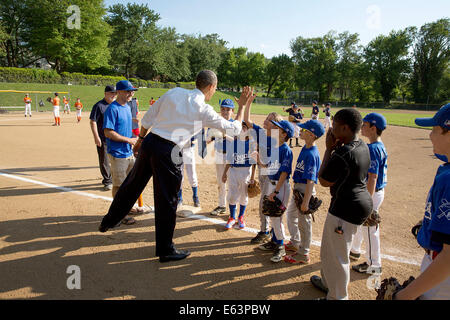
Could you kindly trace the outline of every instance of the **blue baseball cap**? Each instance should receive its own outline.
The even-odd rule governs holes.
[[[133,86],[128,80],[122,80],[118,82],[117,82],[116,86],[116,90],[119,91],[137,91],[138,89]]]
[[[229,99],[226,99],[221,102],[220,106],[223,107],[234,109],[235,107],[233,100]]]
[[[373,125],[380,130],[385,130],[387,126],[387,122],[385,118],[382,114],[376,113],[369,113],[371,114],[367,114],[363,119],[364,122],[368,122]]]
[[[277,122],[273,120],[271,120],[272,123],[286,132],[289,139],[293,137],[294,133],[294,128],[293,124],[288,121],[284,120]]]
[[[428,127],[439,126],[443,128],[448,129],[450,130],[450,103],[440,108],[440,110],[435,114],[433,118],[417,118],[415,119],[415,123],[419,126],[424,127]]]
[[[325,129],[323,125],[320,121],[316,120],[310,120],[302,124],[301,123],[297,124],[299,127],[307,130],[311,132],[319,138],[325,133]]]

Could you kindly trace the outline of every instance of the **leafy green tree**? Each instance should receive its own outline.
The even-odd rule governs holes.
[[[10,67],[21,67],[27,64],[31,58],[29,48],[23,39],[24,32],[26,26],[25,21],[27,13],[27,5],[28,1],[2,0],[0,3],[0,20],[2,23],[1,47],[4,52],[4,60],[3,65]]]
[[[301,37],[297,38],[291,42],[291,50],[293,54],[293,59],[297,67],[296,78],[296,82],[300,90],[311,90],[319,92],[319,99],[323,101],[328,100],[331,95],[337,80],[337,55],[336,36],[334,32],[328,32],[324,37],[310,38],[306,39]]]
[[[218,75],[219,85],[237,88],[239,90],[245,80],[244,77],[245,73],[245,68],[247,57],[247,48],[240,47],[238,48],[233,48],[229,50],[225,53],[223,57],[222,62],[219,67]]]
[[[412,43],[412,38],[414,29],[409,28],[399,31],[392,31],[388,36],[380,35],[368,44],[364,51],[364,57],[370,73],[374,80],[374,88],[381,96],[385,104],[388,105],[394,96],[394,89],[397,87],[402,76],[410,72],[410,60],[408,54],[408,50]]]
[[[77,71],[86,72],[107,66],[110,55],[107,46],[110,30],[103,18],[106,12],[102,0],[62,0],[58,1],[46,0],[33,0],[27,2],[26,32],[23,39],[32,50],[34,56],[46,59],[57,72],[68,71]],[[75,5],[79,10],[71,9]],[[74,21],[78,21],[78,25],[73,23]]]
[[[130,4],[129,2],[126,6],[122,4],[116,4],[109,7],[106,20],[113,29],[109,42],[109,46],[111,53],[112,62],[118,69],[122,71],[127,78],[132,74],[136,73],[137,67],[140,63],[144,62],[151,54],[155,54],[160,48],[152,48],[160,39],[156,37],[161,33],[156,24],[160,18],[159,14],[152,10],[146,5]]]
[[[292,60],[287,54],[282,54],[272,58],[271,61],[267,64],[265,73],[266,73],[267,96],[270,96],[272,89],[276,86],[286,82],[292,82],[295,70],[295,66]]]
[[[362,47],[359,43],[359,34],[350,34],[349,32],[345,32],[338,35],[337,44],[337,52],[338,57],[337,66],[338,78],[337,80],[340,99],[342,101],[347,98],[347,94],[351,92],[351,88],[355,81],[358,81],[358,67],[362,61]]]
[[[414,58],[412,81],[412,88],[414,96],[414,100],[418,103],[426,103],[436,101],[439,85],[449,65],[450,55],[450,18],[445,18],[432,23],[425,24],[416,35],[416,41],[413,54]]]

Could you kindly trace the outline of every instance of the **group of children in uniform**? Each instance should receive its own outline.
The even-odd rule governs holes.
[[[320,181],[322,164],[316,141],[326,133],[325,127],[317,118],[302,123],[296,120],[304,119],[301,110],[293,103],[290,109],[284,110],[294,117],[295,121],[286,121],[276,113],[269,114],[261,128],[250,119],[251,102],[246,109],[241,136],[233,139],[208,129],[207,142],[215,141],[216,159],[216,168],[219,196],[219,206],[210,213],[215,216],[226,213],[226,194],[228,198],[229,217],[224,227],[228,230],[236,226],[240,229],[245,228],[244,216],[248,201],[248,184],[254,180],[257,166],[261,193],[259,210],[260,220],[260,232],[251,240],[251,244],[258,244],[259,250],[272,252],[271,262],[283,261],[294,264],[307,264],[311,261],[309,255],[312,239],[312,215],[303,214],[297,207],[290,190],[299,190],[304,196],[301,211],[307,211],[310,199],[316,194],[315,185]],[[373,113],[369,114],[358,122],[356,113],[360,116],[359,112],[353,109],[348,109],[335,116],[345,128],[352,138],[347,144],[357,143],[359,148],[340,143],[341,151],[335,153],[335,157],[341,152],[343,162],[353,152],[357,149],[365,150],[367,168],[357,168],[358,163],[347,163],[351,182],[346,180],[344,168],[327,169],[325,175],[336,186],[331,185],[332,205],[342,201],[334,201],[339,195],[340,190],[335,190],[337,185],[343,185],[343,190],[348,190],[359,181],[361,190],[366,189],[366,178],[370,189],[362,200],[367,202],[356,222],[344,216],[335,219],[337,224],[333,231],[338,236],[346,234],[342,239],[332,239],[329,244],[343,242],[339,259],[326,259],[327,268],[322,268],[322,277],[311,278],[312,284],[328,293],[328,299],[346,299],[349,274],[349,264],[344,262],[359,255],[362,239],[366,242],[366,262],[352,268],[356,271],[369,274],[381,274],[380,241],[379,225],[367,227],[359,226],[366,220],[368,211],[378,211],[384,198],[384,189],[386,185],[387,153],[380,136],[386,128],[386,120],[381,114]],[[263,214],[262,206],[264,195],[271,200],[278,196],[284,206],[290,238],[287,243],[283,221],[284,217],[269,217]],[[296,136],[296,131],[304,143],[293,170],[293,152],[287,142]],[[221,101],[221,115],[231,122],[234,106],[233,100],[228,99]],[[361,134],[369,139],[368,147],[357,136],[362,125]],[[334,132],[330,121],[326,126],[330,128],[327,138],[327,144]],[[331,116],[329,103],[324,109],[326,117]],[[334,256],[333,249],[325,248],[328,256]],[[339,284],[328,289],[327,285],[334,281]],[[339,137],[340,132],[336,132],[334,136]],[[333,158],[331,163],[339,161]],[[351,209],[346,214],[351,215]],[[338,272],[328,270],[343,270]],[[330,165],[329,158],[326,165]]]

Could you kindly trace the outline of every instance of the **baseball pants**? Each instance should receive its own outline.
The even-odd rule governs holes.
[[[182,150],[183,158],[183,164],[181,169],[183,176],[183,181],[184,179],[184,168],[186,171],[186,173],[191,187],[198,187],[198,179],[196,171],[196,163],[195,158],[194,147],[188,147],[190,148],[185,148]]]
[[[31,113],[31,104],[27,104],[29,103],[25,104],[25,116],[27,115],[31,115],[29,116],[33,115]]]
[[[283,223],[283,215],[279,217],[270,217],[270,222],[277,240],[283,240],[286,238],[285,231]],[[290,186],[288,181],[285,182],[280,189],[277,196],[282,202],[285,207],[287,207],[289,199],[290,193]],[[276,187],[277,181],[273,181],[269,180],[269,186],[267,189],[268,192],[266,194],[267,196],[274,192]]]
[[[322,267],[321,270],[322,284],[328,288],[327,300],[348,300],[348,286],[350,279],[350,265],[349,254],[353,238],[357,230],[357,225],[344,221],[328,212],[323,230],[321,245],[320,255]],[[336,228],[342,227],[343,234],[336,233]]]
[[[64,107],[64,111],[68,111],[66,112],[70,113],[70,105],[69,104],[65,104]]]
[[[156,256],[160,256],[171,254],[175,248],[172,240],[176,223],[176,214],[178,199],[178,193],[181,187],[182,173],[181,175],[182,156],[181,149],[173,143],[150,132],[146,137],[142,143],[135,165],[125,180],[120,187],[111,205],[107,214],[102,221],[102,225],[106,227],[113,227],[127,215],[150,180],[153,176],[155,215]],[[180,160],[175,163],[172,159],[172,155],[176,155]]]
[[[364,240],[366,246],[365,255],[368,265],[374,267],[381,267],[381,261],[380,238],[380,229],[379,225],[375,226],[366,226],[360,225],[354,238],[351,250],[354,253],[361,253],[361,248],[363,240]],[[384,189],[374,193],[372,197],[373,201],[373,210],[378,211],[384,199]]]
[[[270,217],[267,216],[262,213],[263,203],[263,199],[264,195],[268,194],[269,184],[270,186],[270,181],[267,175],[263,175],[259,174],[259,180],[261,192],[261,196],[259,204],[260,227],[260,231],[268,233],[270,228]],[[259,172],[260,174],[260,169]]]
[[[450,277],[448,277],[445,281],[439,284],[419,297],[420,300],[450,300]],[[429,254],[425,254],[421,264],[421,273],[422,273],[429,267],[432,262],[432,258]]]
[[[226,184],[222,182],[222,178],[224,170],[226,165],[224,161],[220,163],[216,162],[216,176],[218,187],[218,206],[222,207],[226,207],[226,203],[227,189]]]
[[[290,240],[292,244],[299,248],[298,253],[302,255],[306,255],[309,254],[312,238],[312,218],[310,214],[306,215],[300,213],[295,202],[294,196],[292,196],[290,200],[289,205],[287,208],[287,224],[290,235],[291,235]],[[297,190],[304,194],[306,189],[306,184],[299,183],[295,183],[294,190]],[[312,195],[316,195],[315,189],[313,189]]]
[[[250,181],[251,171],[251,167],[231,167],[228,172],[228,201],[229,205],[235,205],[239,203],[242,206],[248,206],[248,185]]]
[[[311,117],[312,120],[318,120],[319,119],[319,115],[312,114]]]
[[[60,116],[60,111],[59,106],[54,106],[53,109],[53,113],[55,118],[61,117]]]
[[[107,154],[107,149],[106,142],[102,140],[102,146],[100,147],[97,146],[97,151],[99,163],[99,166],[102,177],[103,177],[102,184],[106,186],[112,184],[112,180],[110,168],[110,163]]]
[[[328,128],[326,127],[330,128],[332,127],[331,118],[332,117],[326,116],[325,119],[325,128]]]

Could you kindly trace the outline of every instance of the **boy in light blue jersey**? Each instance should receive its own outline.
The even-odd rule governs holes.
[[[319,151],[315,143],[316,140],[323,136],[325,132],[324,126],[317,120],[310,120],[305,123],[297,125],[301,128],[300,138],[305,141],[305,145],[302,149],[299,155],[293,176],[294,186],[294,190],[300,191],[304,196],[301,211],[307,211],[309,207],[309,202],[312,196],[316,194],[314,186],[318,181],[318,174],[321,163]],[[310,260],[309,254],[312,238],[312,219],[311,214],[306,215],[301,213],[297,207],[294,197],[291,197],[287,211],[287,225],[291,236],[290,240],[285,246],[286,251],[291,251],[295,253],[284,258],[285,262],[294,264],[299,263],[308,264]]]
[[[230,230],[236,223],[239,229],[245,229],[244,217],[245,211],[248,204],[248,185],[251,179],[252,168],[255,161],[249,157],[254,148],[253,142],[248,135],[248,128],[245,122],[243,122],[241,135],[232,141],[227,143],[227,161],[222,178],[222,182],[226,183],[228,179],[228,200],[230,212],[230,216],[225,226],[225,229]],[[238,219],[236,219],[236,209],[238,201],[240,205]]]
[[[373,203],[373,215],[377,216],[385,194],[384,189],[387,183],[387,161],[388,155],[385,147],[381,139],[381,135],[387,126],[387,122],[384,116],[378,113],[370,113],[363,118],[363,124],[361,130],[361,134],[369,139],[368,149],[369,148],[371,163],[368,172],[367,188],[372,197]],[[353,240],[352,248],[350,252],[350,259],[355,261],[359,258],[362,241],[364,240],[366,247],[365,255],[367,262],[352,266],[352,269],[360,273],[371,274],[382,274],[381,262],[380,241],[380,231],[379,224],[369,218],[364,224],[359,226]]]
[[[294,136],[294,127],[290,122],[283,120],[278,122],[272,121],[272,123],[278,128],[277,147],[272,148],[270,157],[265,158],[257,155],[257,161],[261,168],[266,169],[269,182],[265,194],[271,202],[277,196],[281,201],[285,208],[288,204],[290,193],[289,179],[292,171],[292,165],[293,155],[292,151],[286,142]],[[279,217],[270,217],[270,221],[272,228],[272,240],[257,247],[261,250],[266,251],[273,251],[274,253],[270,260],[273,262],[280,262],[286,254],[284,246],[285,233],[282,219],[283,215]]]
[[[420,126],[433,128],[430,134],[430,139],[433,145],[433,150],[437,158],[444,162],[438,169],[434,182],[430,190],[427,198],[422,226],[419,231],[417,240],[420,246],[426,251],[421,266],[421,274],[411,283],[407,287],[396,294],[394,298],[400,300],[414,300],[418,298],[425,300],[450,300],[450,179],[450,104],[447,104],[439,110],[433,118],[420,118],[415,120],[415,123]]]

